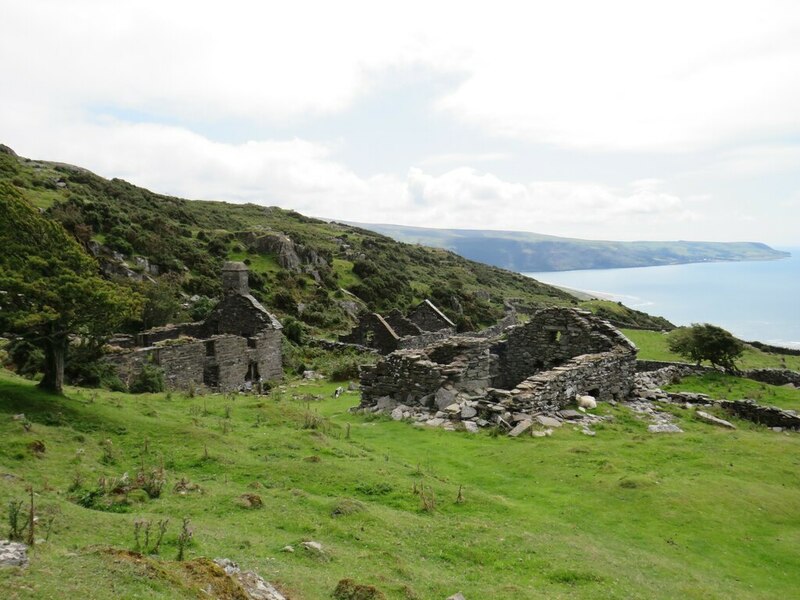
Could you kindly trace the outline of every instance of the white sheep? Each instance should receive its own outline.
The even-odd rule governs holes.
[[[576,402],[579,408],[586,409],[595,409],[597,406],[597,401],[593,396],[589,395],[576,395]]]

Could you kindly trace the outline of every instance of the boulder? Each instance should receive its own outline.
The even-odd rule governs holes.
[[[474,407],[468,406],[464,406],[461,410],[461,416],[462,420],[473,418],[477,415],[477,411]]]
[[[558,428],[562,426],[562,422],[556,418],[544,415],[539,415],[535,417],[537,422],[541,425],[545,427],[552,428]]]
[[[435,404],[438,409],[443,410],[447,407],[455,402],[456,397],[456,393],[453,389],[440,388],[435,395]]]
[[[28,566],[27,547],[25,544],[4,540],[0,540],[0,567],[24,567]]]
[[[736,426],[729,422],[725,420],[716,417],[710,414],[703,411],[698,410],[695,414],[698,419],[707,423],[716,425],[724,427],[731,429],[736,429]]]
[[[659,423],[661,424],[648,425],[648,431],[652,433],[684,433],[677,425],[669,423]]]
[[[471,421],[464,421],[463,424],[466,431],[470,433],[477,433],[479,432],[479,428],[477,424],[475,422]]]
[[[517,437],[523,433],[531,428],[532,424],[532,420],[526,420],[518,422],[516,425],[508,434],[511,437]]]
[[[577,411],[569,409],[565,409],[558,412],[558,414],[561,418],[569,420],[581,419],[583,416],[583,414]]]
[[[393,410],[397,406],[397,402],[389,396],[383,396],[377,400],[375,407],[379,410]]]

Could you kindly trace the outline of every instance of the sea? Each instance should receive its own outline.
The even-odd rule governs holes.
[[[688,325],[694,323],[710,323],[723,327],[741,339],[800,349],[800,247],[779,249],[791,252],[791,257],[767,261],[715,262],[635,268],[522,273],[543,282],[585,292],[601,298],[619,301],[632,308],[664,317],[677,325]]]

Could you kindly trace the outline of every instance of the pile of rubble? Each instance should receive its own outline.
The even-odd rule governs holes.
[[[387,396],[378,399],[374,405],[354,408],[354,412],[390,415],[392,419],[409,421],[418,426],[438,427],[448,431],[463,430],[475,434],[483,427],[495,426],[507,432],[509,436],[516,437],[526,433],[534,437],[550,436],[553,430],[567,423],[575,425],[586,435],[595,435],[591,426],[609,418],[587,412],[584,406],[575,410],[566,408],[554,411],[521,412],[514,409],[514,398],[508,391],[490,388],[478,395],[463,394],[451,389],[442,388],[423,404],[408,405],[398,402]],[[592,407],[596,406],[595,398],[583,396],[581,401]]]

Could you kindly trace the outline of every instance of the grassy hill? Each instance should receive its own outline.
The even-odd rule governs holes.
[[[326,335],[350,330],[354,309],[361,305],[372,311],[405,310],[428,296],[464,331],[490,325],[503,315],[503,302],[511,299],[523,310],[550,305],[575,305],[579,302],[568,293],[515,273],[466,259],[450,251],[397,242],[388,237],[356,227],[314,219],[280,208],[181,199],[157,194],[117,179],[107,180],[79,167],[22,158],[0,145],[0,184],[10,185],[73,233],[119,283],[133,285],[131,278],[158,279],[166,292],[149,296],[186,294],[179,302],[187,304],[187,297],[194,297],[188,311],[173,311],[168,320],[199,318],[202,307],[220,293],[219,270],[223,260],[242,260],[250,265],[253,294],[282,318],[296,318],[310,333]],[[672,327],[667,321],[622,308],[615,317],[622,324],[660,329]]]
[[[483,230],[437,229],[379,224],[364,224],[363,227],[405,242],[422,244],[449,249],[465,257],[515,271],[530,272],[651,266],[714,261],[768,260],[786,257],[788,253],[775,250],[762,243],[748,242],[734,242],[670,241],[666,242],[644,241],[625,242],[568,238],[525,232]]]
[[[295,600],[328,598],[342,577],[375,586],[389,599],[442,598],[461,590],[467,598],[778,598],[795,594],[800,536],[799,436],[776,433],[740,420],[734,432],[693,421],[690,412],[670,407],[685,435],[655,436],[624,407],[603,405],[599,411],[615,417],[590,438],[566,425],[548,438],[508,438],[420,429],[404,423],[349,414],[346,409],[358,402],[353,393],[332,399],[333,383],[290,382],[267,397],[232,395],[189,396],[182,394],[133,395],[69,388],[65,397],[44,396],[29,382],[0,369],[0,508],[5,515],[9,501],[24,501],[33,486],[41,544],[36,546],[27,571],[0,570],[0,596],[7,598],[200,598],[207,583],[199,557],[229,557],[277,584]],[[134,523],[142,519],[155,523],[168,517],[169,525],[158,556],[135,556]],[[126,472],[130,480],[162,468],[166,484],[156,499],[139,490],[107,494]],[[188,517],[195,532],[184,563],[175,562],[181,518]],[[303,552],[302,541],[320,541],[324,557]],[[262,508],[243,508],[241,495],[259,495]],[[27,422],[11,419],[24,412]]]

